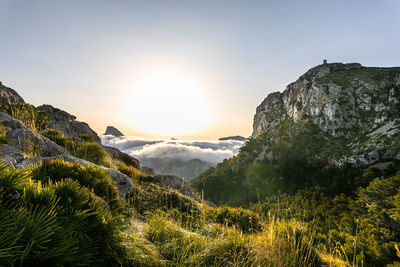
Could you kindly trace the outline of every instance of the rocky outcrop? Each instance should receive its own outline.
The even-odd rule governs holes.
[[[76,121],[76,117],[64,111],[54,107],[50,105],[43,105],[38,107],[37,106],[37,110],[45,111],[49,114],[50,118],[50,123],[46,126],[49,128],[56,129],[63,133],[66,136],[70,138],[77,138],[81,135],[88,135],[93,137],[94,141],[98,143],[102,143],[99,137],[95,131],[91,129],[87,123],[83,122]]]
[[[65,149],[48,139],[26,127],[23,123],[15,119],[6,113],[0,112],[0,123],[3,127],[5,131],[5,136],[10,143],[11,144],[5,144],[0,146],[0,158],[12,165],[18,164],[29,157],[36,156],[55,156],[69,153]]]
[[[391,137],[400,132],[400,68],[380,68],[364,67],[357,63],[346,64],[338,63],[330,63],[317,66],[309,70],[296,81],[288,85],[284,91],[269,94],[257,108],[254,118],[252,138],[256,138],[262,133],[271,133],[276,132],[279,126],[285,121],[298,122],[304,120],[310,121],[326,134],[333,137],[341,137],[347,140],[348,154],[343,160],[360,165],[367,165],[384,158],[396,157],[395,152],[389,145],[382,145],[382,138],[386,138],[391,144]],[[364,136],[370,139],[365,141]],[[380,129],[377,134],[373,132]]]
[[[146,166],[142,166],[144,167],[141,167],[141,171],[146,174],[152,176],[156,175],[155,174],[152,168]]]
[[[112,126],[107,126],[106,130],[104,134],[105,135],[112,135],[116,137],[120,137],[125,135],[116,128]]]
[[[0,103],[25,103],[25,102],[21,96],[14,90],[6,86],[4,86],[0,81]]]
[[[195,199],[197,201],[201,202],[201,200],[196,194],[194,189],[189,185],[181,178],[177,176],[173,175],[156,175],[154,176],[159,183],[167,186],[178,191],[184,195],[188,196]]]
[[[114,159],[124,162],[126,165],[131,166],[135,168],[140,169],[140,165],[139,160],[123,152],[116,148],[107,146],[102,146],[107,153]]]

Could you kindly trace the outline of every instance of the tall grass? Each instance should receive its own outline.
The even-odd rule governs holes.
[[[92,137],[87,135],[81,135],[80,138],[74,139],[69,138],[64,136],[61,132],[55,129],[45,129],[40,133],[44,136],[61,146],[65,148],[71,155],[91,162],[97,164],[102,165],[108,167],[113,167],[113,161],[107,153],[99,144],[95,143]]]
[[[320,260],[313,246],[313,240],[308,235],[306,226],[296,221],[285,223],[276,223],[266,226],[264,230],[260,232],[251,234],[245,234],[239,229],[213,223],[205,223],[203,227],[194,231],[186,228],[180,223],[172,219],[165,213],[159,211],[153,213],[147,217],[147,224],[145,228],[145,236],[147,240],[154,244],[158,252],[169,266],[316,266],[320,264]]]
[[[2,103],[4,104],[0,104],[0,112],[4,112],[25,124],[25,126],[35,131],[40,131],[46,128],[46,125],[50,122],[50,118],[48,112],[36,110],[34,106],[29,104],[21,103],[12,103],[8,104]]]

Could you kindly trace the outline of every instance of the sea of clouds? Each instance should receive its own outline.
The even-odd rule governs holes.
[[[243,141],[231,140],[181,140],[174,140],[148,139],[137,137],[128,136],[116,137],[109,135],[103,135],[101,137],[103,145],[117,148],[126,153],[140,160],[144,160],[153,158],[176,159],[186,161],[193,159],[199,159],[202,161],[210,163],[214,165],[238,153],[240,148],[244,143]]]

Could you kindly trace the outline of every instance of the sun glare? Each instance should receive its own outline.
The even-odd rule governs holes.
[[[137,81],[132,84],[131,96],[127,100],[125,116],[128,121],[135,129],[153,134],[166,135],[182,135],[194,132],[201,129],[209,123],[210,116],[206,98],[199,83],[184,76],[171,73],[161,72],[163,73],[154,73],[146,75],[142,80]]]

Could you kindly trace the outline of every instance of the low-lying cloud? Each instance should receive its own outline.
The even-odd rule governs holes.
[[[237,154],[244,141],[231,140],[219,141],[221,140],[211,141],[171,140],[157,140],[123,136],[124,137],[116,137],[108,135],[102,135],[102,141],[103,145],[115,147],[128,154],[141,160],[144,160],[153,158],[176,159],[178,160],[189,161],[193,159],[199,159],[203,161],[208,162],[214,165],[223,161],[223,159],[231,157]]]

